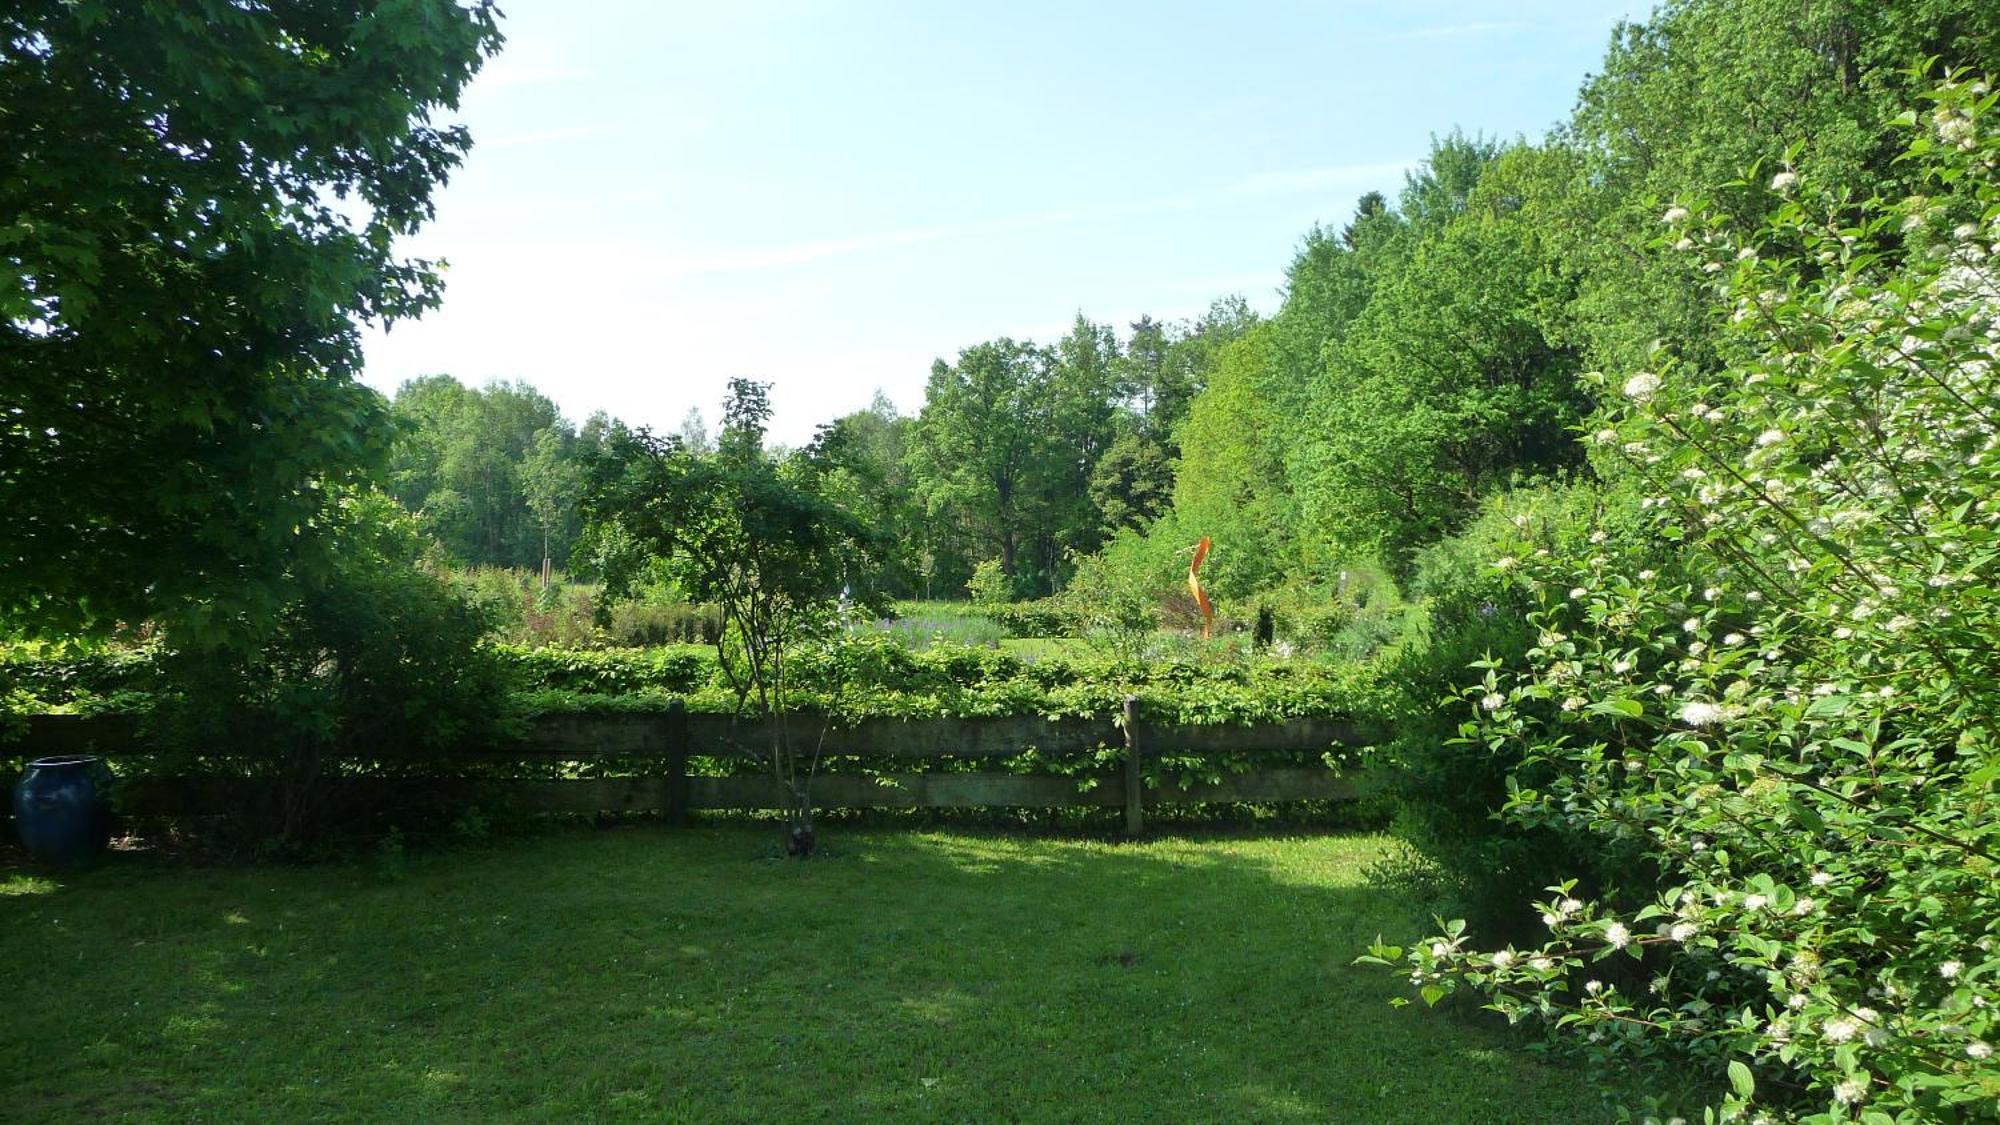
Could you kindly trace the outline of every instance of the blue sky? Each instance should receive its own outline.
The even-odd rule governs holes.
[[[439,216],[405,249],[450,261],[443,308],[367,341],[367,382],[388,392],[413,375],[444,372],[470,383],[523,378],[577,419],[600,408],[635,424],[673,428],[691,405],[713,417],[727,378],[740,375],[773,381],[775,438],[798,443],[820,422],[865,405],[878,387],[914,412],[932,360],[998,335],[1053,340],[1079,312],[1120,327],[1142,314],[1178,320],[1233,292],[1269,312],[1298,239],[1316,222],[1342,223],[1363,191],[1394,191],[1437,131],[1536,137],[1564,117],[1620,18],[1643,18],[1650,5],[1573,0],[1380,6],[1340,3],[674,3],[514,0],[505,4],[508,44],[470,89],[457,116],[473,130],[477,147],[438,198]]]

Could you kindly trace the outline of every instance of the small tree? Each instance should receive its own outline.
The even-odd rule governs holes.
[[[1013,601],[1013,589],[1011,580],[1004,571],[999,559],[989,559],[976,564],[966,586],[967,591],[974,604],[985,606],[1001,606]]]
[[[791,853],[805,856],[814,847],[811,788],[819,760],[818,741],[808,750],[794,737],[785,711],[788,650],[799,642],[834,630],[842,590],[863,585],[875,554],[872,536],[861,522],[826,498],[817,487],[817,466],[804,454],[781,460],[765,449],[763,439],[770,412],[767,383],[733,379],[715,452],[696,451],[680,436],[658,436],[646,430],[616,433],[593,468],[587,509],[602,530],[625,536],[644,548],[645,559],[632,555],[606,575],[607,588],[614,596],[629,588],[641,561],[663,559],[689,596],[721,607],[724,627],[715,642],[721,672],[735,692],[739,714],[753,708],[766,722],[765,760],[784,796]]]

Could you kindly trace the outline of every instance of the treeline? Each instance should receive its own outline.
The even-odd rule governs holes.
[[[1229,297],[1193,322],[1168,324],[1142,317],[1121,339],[1113,328],[1079,316],[1071,332],[1051,346],[1005,339],[978,344],[934,365],[920,412],[906,417],[880,392],[868,407],[823,424],[806,447],[778,454],[809,458],[827,494],[896,544],[871,584],[897,596],[960,597],[976,565],[996,559],[1017,595],[1053,593],[1075,566],[1117,532],[1146,527],[1165,511],[1173,492],[1181,426],[1219,351],[1258,323],[1243,300]],[[593,560],[572,557],[580,541],[579,511],[589,464],[624,425],[600,413],[576,426],[542,393],[520,382],[469,388],[448,375],[434,375],[404,383],[389,406],[398,428],[388,465],[389,489],[454,561],[467,565],[535,567],[545,558],[590,574]],[[697,452],[714,446],[697,410],[672,435]]]

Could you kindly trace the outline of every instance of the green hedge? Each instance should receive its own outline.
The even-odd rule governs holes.
[[[792,657],[793,682],[785,705],[842,719],[1100,715],[1118,711],[1126,694],[1136,695],[1154,721],[1185,723],[1251,723],[1309,715],[1345,715],[1372,704],[1372,681],[1358,665],[1268,658],[1206,662],[1171,660],[1143,662],[1105,657],[1046,657],[1030,662],[996,650],[946,645],[915,652],[887,637],[863,636],[803,648]],[[588,651],[510,650],[505,654],[518,673],[516,701],[532,713],[654,710],[683,697],[695,712],[734,711],[735,699],[716,670],[712,652],[699,649]]]
[[[1360,664],[1270,658],[1133,660],[1104,656],[1048,656],[1030,662],[1001,651],[946,644],[915,653],[887,637],[862,635],[804,647],[794,654],[786,707],[841,719],[1102,715],[1118,711],[1126,694],[1136,695],[1153,721],[1180,723],[1252,723],[1312,715],[1345,715],[1372,708],[1378,691]],[[736,709],[736,699],[717,669],[713,650],[696,646],[593,650],[494,647],[512,691],[498,703],[522,715],[659,710],[682,698],[696,712],[725,713]],[[170,689],[162,677],[154,650],[134,649],[54,657],[18,651],[0,654],[0,693],[8,713],[142,711]]]

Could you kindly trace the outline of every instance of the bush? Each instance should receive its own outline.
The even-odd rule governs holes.
[[[1098,556],[1079,559],[1071,583],[1052,601],[1067,622],[1070,634],[1092,642],[1122,656],[1137,656],[1144,641],[1162,625],[1162,599],[1153,576],[1117,568]]]
[[[713,671],[712,654],[700,648],[574,650],[502,646],[494,650],[516,691],[533,692],[543,691],[611,695],[653,692],[680,694],[692,693],[708,681]]]
[[[242,648],[168,650],[159,664],[167,691],[156,714],[172,752],[162,765],[177,772],[219,773],[253,780],[252,797],[239,806],[238,826],[279,851],[303,850],[350,823],[357,810],[335,805],[326,782],[338,773],[360,771],[392,775],[433,771],[439,753],[493,737],[502,690],[496,666],[479,644],[490,622],[443,579],[416,566],[421,546],[408,516],[384,497],[366,496],[339,501],[324,533],[336,539],[332,570],[298,577],[293,598],[283,606],[260,643]]]
[[[1847,206],[1780,172],[1768,226],[1753,230],[1687,205],[1667,212],[1698,270],[1727,279],[1730,368],[1715,374],[1659,354],[1654,370],[1627,374],[1597,437],[1643,481],[1647,523],[1689,561],[1680,575],[1581,552],[1522,558],[1516,588],[1535,602],[1533,646],[1471,690],[1467,741],[1520,761],[1505,813],[1514,826],[1657,856],[1658,885],[1589,889],[1554,879],[1538,905],[1547,934],[1533,949],[1475,951],[1462,923],[1409,950],[1379,949],[1434,1000],[1465,986],[1514,1020],[1538,1020],[1610,1069],[1689,1059],[1723,1091],[1714,1119],[1797,1113],[1813,1121],[1991,1120],[2000,1088],[2000,731],[2000,594],[1992,581],[2000,537],[2000,385],[1994,381],[2000,281],[1989,247],[2000,240],[2000,136],[1985,83],[1941,86],[1934,108],[1902,119],[1917,130],[1908,155],[1938,194]]]
[[[1372,658],[1397,639],[1404,628],[1405,606],[1393,580],[1384,570],[1371,564],[1352,564],[1337,571],[1331,581],[1293,584],[1259,595],[1254,602],[1256,620],[1270,623],[1270,641],[1298,650],[1319,652],[1345,659],[1360,660]]]
[[[448,572],[450,586],[486,618],[493,635],[510,643],[575,647],[596,643],[600,637],[595,621],[600,593],[596,587],[559,580],[544,587],[538,572],[518,568],[478,567]]]
[[[1002,605],[1012,600],[1014,594],[1013,581],[1003,570],[1000,561],[996,559],[990,559],[977,563],[965,587],[975,605],[994,606]]]
[[[722,633],[723,623],[720,608],[712,604],[664,603],[634,601],[619,603],[611,607],[604,635],[610,644],[617,647],[638,648],[662,645],[687,644],[714,645]]]
[[[1386,710],[1377,717],[1379,747],[1371,755],[1371,782],[1393,808],[1393,831],[1411,847],[1419,862],[1402,880],[1439,897],[1439,908],[1469,918],[1484,932],[1520,936],[1532,930],[1537,913],[1526,905],[1528,897],[1555,879],[1581,873],[1595,886],[1629,877],[1637,860],[1629,854],[1605,855],[1597,839],[1499,819],[1527,758],[1519,748],[1463,741],[1456,701],[1483,678],[1482,665],[1517,666],[1536,641],[1532,598],[1509,578],[1509,568],[1539,552],[1567,558],[1608,551],[1644,552],[1630,519],[1610,515],[1631,506],[1589,484],[1521,489],[1494,497],[1464,532],[1419,551],[1413,564],[1410,634],[1380,665]]]
[[[1056,599],[1050,598],[1015,603],[992,608],[989,612],[990,618],[1006,630],[1008,636],[1016,638],[1035,638],[1062,637],[1074,635],[1076,627],[1069,615],[1066,605]]]

